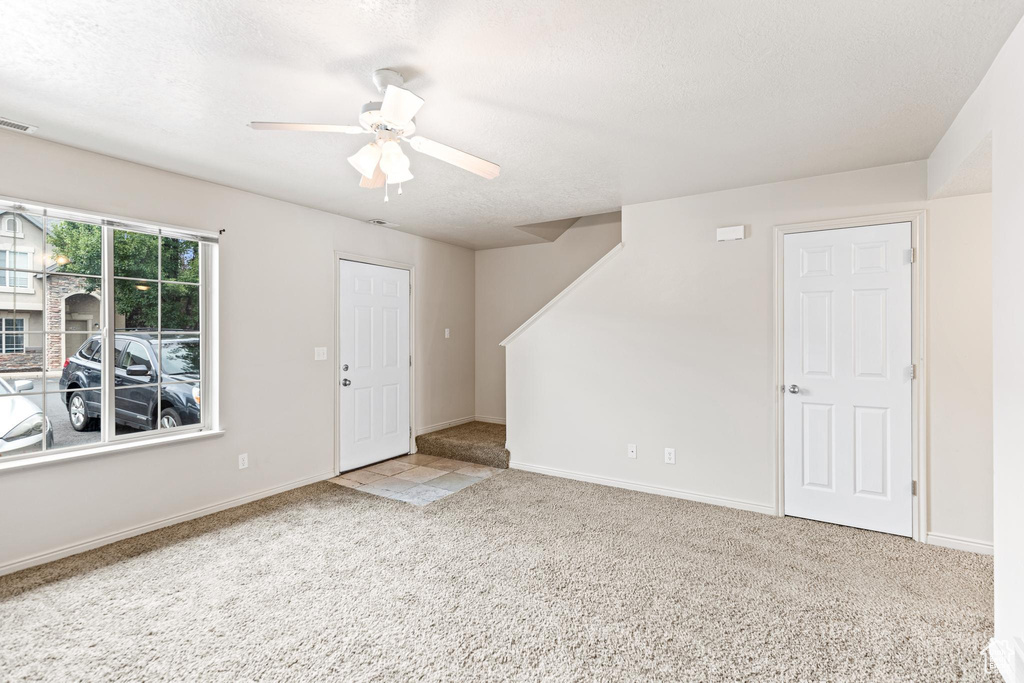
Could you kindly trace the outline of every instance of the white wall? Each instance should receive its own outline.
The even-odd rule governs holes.
[[[993,130],[993,312],[995,530],[995,640],[1015,643],[1017,661],[1016,680],[1024,682],[1024,267],[1020,258],[1024,252],[1024,86],[1024,25],[1023,21],[1015,30],[999,55],[990,73]]]
[[[582,218],[554,242],[476,251],[476,416],[505,420],[505,352],[499,343],[618,243],[621,237],[621,214],[615,213]]]
[[[947,536],[931,540],[951,542],[962,539],[992,543],[992,362],[991,193],[929,202],[927,254],[928,317],[927,321],[929,485],[930,522],[933,533]]]
[[[938,229],[928,238],[941,263],[948,265],[952,251],[964,248],[962,230],[979,234],[956,266],[930,270],[929,284],[945,293],[965,282],[983,297],[975,304],[985,307],[988,200],[986,196],[928,203],[925,162],[899,165],[623,207],[623,250],[508,345],[508,441],[513,463],[637,484],[653,490],[768,512],[774,509],[773,342],[773,229],[775,225],[927,208]],[[987,336],[982,329],[975,337],[934,335],[933,344],[941,384],[949,389],[939,404],[943,412],[971,411],[970,433],[981,441],[965,456],[963,440],[943,445],[936,450],[932,533],[961,537],[985,546],[991,539],[988,435],[985,428],[985,405],[971,405],[990,375]],[[742,223],[750,227],[748,240],[716,244],[715,227]],[[959,299],[939,305],[940,322],[956,316],[967,305]],[[974,459],[981,470],[957,482],[957,472],[970,467],[961,457]],[[663,464],[663,448],[676,447],[677,465]],[[626,443],[638,444],[639,459],[626,459]],[[972,314],[969,319],[984,325],[984,314]],[[946,437],[948,425],[937,425],[938,436]],[[968,375],[968,392],[960,385]]]
[[[993,657],[1007,681],[1024,681],[1024,496],[1024,335],[1024,269],[1021,265],[1024,242],[1024,100],[1024,21],[1020,22],[1007,41],[986,75],[930,157],[928,170],[936,176],[930,187],[937,188],[956,174],[985,139],[991,138],[992,192],[992,244],[993,478],[993,530],[995,554],[995,628]]]
[[[956,184],[958,176],[962,173],[967,161],[976,151],[992,130],[991,110],[988,100],[990,90],[990,80],[987,75],[979,85],[975,92],[959,113],[928,159],[928,198],[934,198],[946,188]]]
[[[42,554],[260,492],[331,475],[334,469],[334,251],[343,251],[416,265],[415,403],[417,427],[474,414],[474,257],[471,251],[209,183],[16,134],[0,132],[0,194],[206,230],[228,229],[221,242],[221,420],[227,433],[221,438],[0,473],[0,569]],[[326,346],[332,350],[327,362],[313,362],[313,346]],[[249,453],[249,469],[237,470],[237,453]],[[452,339],[444,341],[443,328],[453,329]]]

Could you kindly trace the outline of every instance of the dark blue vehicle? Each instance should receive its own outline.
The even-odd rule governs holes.
[[[114,356],[115,422],[135,429],[152,430],[159,426],[163,429],[199,423],[201,419],[200,404],[200,340],[186,335],[165,336],[161,343],[155,333],[126,333],[116,335]],[[102,338],[94,335],[66,360],[59,385],[64,397],[72,427],[78,432],[95,428],[101,413],[101,378]],[[162,368],[162,377],[158,380],[156,368]],[[156,385],[158,381],[163,383],[159,392]],[[157,346],[163,346],[159,355]]]

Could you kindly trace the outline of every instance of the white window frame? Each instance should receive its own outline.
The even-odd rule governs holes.
[[[4,253],[3,265],[0,270],[14,273],[15,278],[24,275],[27,283],[25,287],[9,285],[9,279],[5,276],[4,284],[0,286],[0,292],[7,293],[35,294],[35,276],[32,271],[36,270],[35,265],[35,249],[31,247],[15,247],[13,248],[0,248],[0,253]],[[23,254],[27,256],[28,266],[17,271],[17,265],[13,268],[7,267],[7,254],[15,254],[15,265],[17,261],[17,254]]]
[[[25,316],[13,314],[9,315],[0,315],[0,354],[8,355],[11,354],[26,354],[28,346],[25,338],[28,332],[28,318]],[[7,334],[20,334],[22,337],[22,347],[20,351],[7,351],[6,346]],[[23,330],[6,330],[6,322],[9,320],[22,320]]]
[[[39,452],[0,456],[0,475],[7,470],[165,443],[178,443],[185,439],[214,436],[223,433],[219,419],[219,377],[218,234],[163,224],[139,222],[129,218],[91,214],[64,207],[0,197],[0,211],[12,211],[40,216],[45,229],[54,220],[66,220],[97,225],[102,228],[102,253],[100,333],[102,340],[102,363],[100,437],[98,442],[60,448],[45,448],[45,438]],[[158,428],[133,434],[116,434],[114,415],[115,360],[114,355],[116,337],[115,326],[106,322],[115,320],[113,242],[117,229],[198,242],[200,265],[199,282],[194,284],[199,291],[201,423],[167,429]],[[49,285],[47,276],[56,274],[33,262],[28,272],[33,281],[37,274],[42,276],[44,301]],[[43,411],[47,414],[46,401],[61,400],[58,393],[45,393],[46,381],[44,376],[41,389],[25,392],[42,395]],[[164,281],[162,264],[158,263],[157,280],[153,282],[159,293]],[[48,334],[67,334],[64,330],[43,330],[44,346]],[[164,332],[157,331],[157,349]],[[163,378],[159,377],[157,387]]]
[[[20,238],[24,237],[21,218],[15,215],[5,215],[0,221],[0,234]],[[15,225],[15,230],[13,231],[8,230],[7,226],[10,220],[13,220]]]

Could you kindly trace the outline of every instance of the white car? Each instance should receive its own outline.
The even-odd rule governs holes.
[[[12,384],[0,377],[0,456],[14,454],[21,452],[38,450],[43,439],[44,425],[47,448],[52,447],[53,441],[53,430],[50,421],[44,416],[41,408],[28,398],[19,395],[19,392],[30,391],[35,387],[32,380],[17,380]]]

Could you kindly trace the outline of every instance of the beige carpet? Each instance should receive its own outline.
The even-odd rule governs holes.
[[[505,425],[475,421],[468,423],[421,435],[416,437],[417,451],[421,453],[446,458],[465,461],[497,468],[508,468],[510,455],[505,448],[506,430]]]
[[[983,680],[981,651],[992,631],[992,567],[991,558],[914,543],[910,540],[808,521],[777,518],[510,470],[422,508],[324,482],[0,579],[0,680],[171,681],[453,681],[730,680],[931,681]]]

